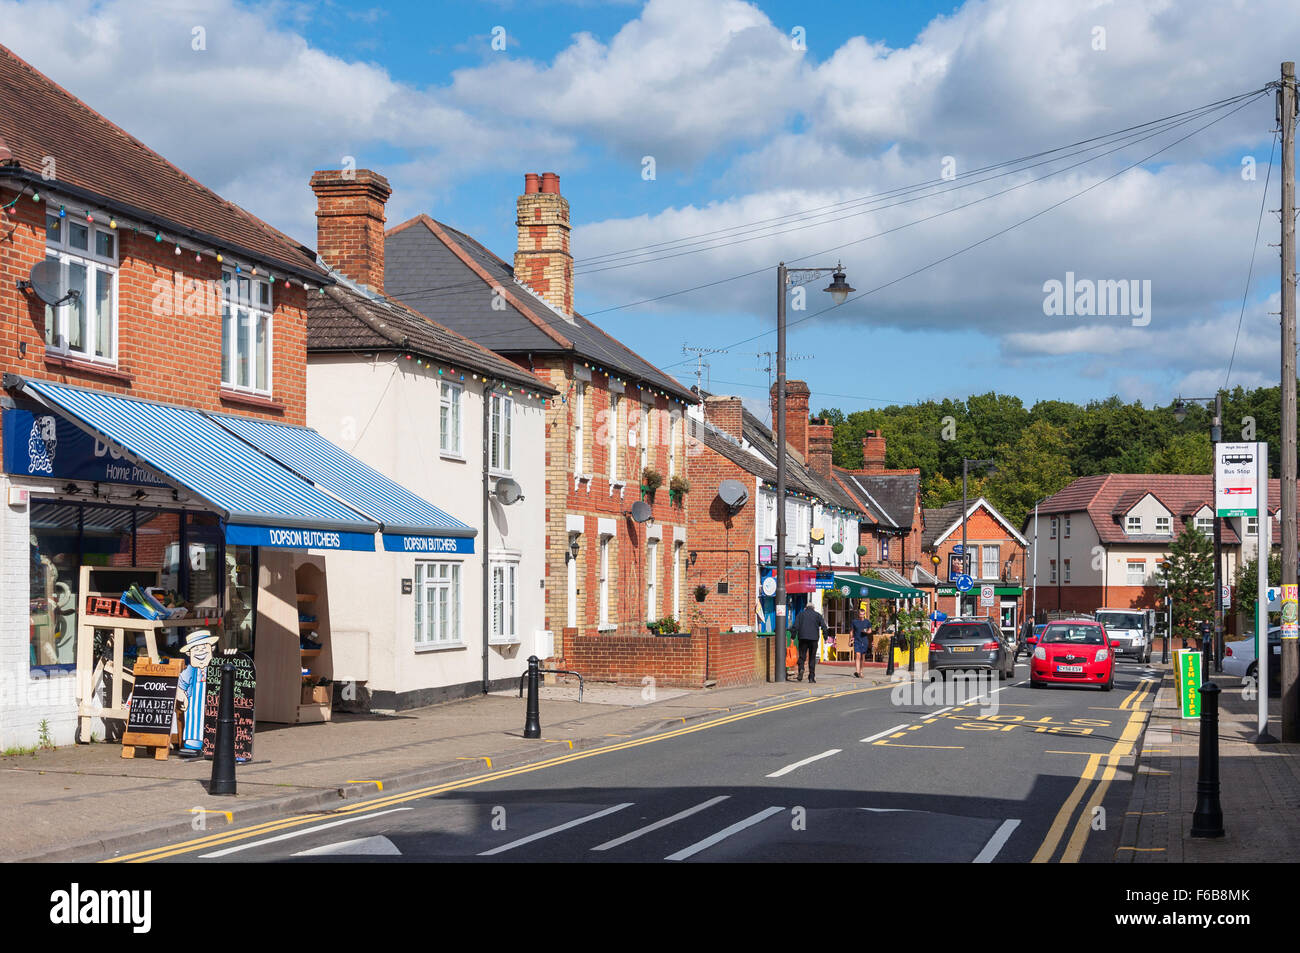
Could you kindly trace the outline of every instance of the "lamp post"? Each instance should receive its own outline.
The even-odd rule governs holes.
[[[847,284],[844,271],[839,263],[833,268],[788,268],[784,262],[779,262],[778,267],[777,337],[777,406],[776,410],[777,532],[774,656],[774,681],[785,682],[784,654],[786,647],[786,596],[785,573],[786,538],[785,506],[786,454],[786,297],[792,273],[807,275],[806,282],[828,273],[832,275],[831,284],[824,290],[830,293],[835,306],[842,304],[854,289]]]
[[[993,460],[976,460],[962,457],[962,466],[963,507],[962,512],[962,555],[964,567],[969,576],[971,567],[970,555],[967,548],[967,513],[968,509],[967,494],[967,483],[969,466],[973,464],[985,468],[986,474],[996,473],[996,467]]]
[[[1221,523],[1217,514],[1218,502],[1214,480],[1215,469],[1214,462],[1217,444],[1222,440],[1222,390],[1213,397],[1191,398],[1177,398],[1174,407],[1175,419],[1180,423],[1185,420],[1188,401],[1208,404],[1212,401],[1214,406],[1211,430],[1212,454],[1211,468],[1212,492],[1214,568],[1213,589],[1214,632],[1209,654],[1206,653],[1206,646],[1202,643],[1203,671],[1210,672],[1209,660],[1213,657],[1215,673],[1222,673],[1223,641],[1222,568]]]

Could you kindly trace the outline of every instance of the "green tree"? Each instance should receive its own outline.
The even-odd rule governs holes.
[[[1069,465],[1068,434],[1063,429],[1040,419],[1024,429],[1014,443],[1003,445],[996,450],[994,458],[998,469],[987,481],[987,495],[991,503],[1016,527],[1023,526],[1036,501],[1055,493],[1069,484],[1074,477]]]
[[[1249,619],[1254,619],[1258,600],[1257,594],[1258,572],[1258,556],[1239,564],[1233,582],[1233,599],[1232,612],[1245,613]],[[1270,554],[1268,568],[1268,586],[1281,586],[1281,553],[1275,552]]]
[[[1155,453],[1150,459],[1150,472],[1165,474],[1206,474],[1211,472],[1212,462],[1212,452],[1209,432],[1178,433],[1172,437],[1162,450]]]
[[[1189,523],[1170,547],[1169,554],[1157,575],[1158,582],[1168,587],[1167,593],[1173,600],[1172,637],[1177,638],[1199,638],[1201,622],[1213,620],[1213,545],[1209,537]]]

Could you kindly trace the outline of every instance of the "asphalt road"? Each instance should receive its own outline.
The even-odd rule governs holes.
[[[373,799],[334,815],[292,819],[154,851],[140,858],[208,862],[437,861],[666,861],[1039,862],[1111,861],[1128,800],[1132,762],[1159,680],[1145,665],[1122,660],[1113,692],[1077,687],[1030,689],[1025,662],[1017,666],[1017,678],[958,694],[954,682],[867,686],[798,701],[677,731],[551,759],[546,763]]]

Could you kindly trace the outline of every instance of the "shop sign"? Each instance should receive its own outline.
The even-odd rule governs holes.
[[[374,534],[352,531],[333,531],[299,528],[274,527],[234,524],[227,524],[225,534],[228,545],[256,546],[278,548],[360,551],[375,551]]]
[[[830,590],[835,588],[834,577],[833,573],[822,573],[818,572],[815,578],[815,588],[819,590]]]
[[[152,470],[134,463],[108,444],[93,437],[59,415],[38,413],[22,409],[3,410],[3,463],[5,472],[12,475],[150,486],[169,486],[166,482]]]
[[[474,538],[468,537],[406,535],[383,533],[383,547],[385,551],[425,554],[441,554],[472,555],[474,551]]]
[[[220,705],[221,682],[223,677],[222,667],[227,660],[233,664],[234,704],[234,748],[236,761],[242,763],[252,760],[255,719],[255,698],[256,672],[253,660],[250,656],[234,649],[226,649],[214,655],[207,668],[204,704],[203,755],[210,758],[214,756]]]
[[[1181,715],[1185,719],[1199,718],[1201,701],[1200,691],[1202,674],[1201,670],[1202,654],[1200,650],[1186,649],[1176,652],[1178,666]]]

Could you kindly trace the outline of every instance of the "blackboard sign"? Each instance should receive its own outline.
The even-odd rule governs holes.
[[[157,663],[142,657],[137,660],[133,670],[134,684],[130,697],[126,730],[123,736],[123,757],[133,757],[135,746],[148,746],[162,749],[154,755],[159,758],[166,758],[175,719],[177,686],[183,663],[179,660]]]
[[[234,665],[234,704],[235,756],[237,762],[252,761],[255,718],[255,694],[256,674],[253,659],[248,655],[233,649],[224,649],[214,655],[207,669],[207,686],[204,702],[205,707],[203,749],[204,756],[210,758],[214,756],[217,725],[220,707],[220,692],[223,675],[222,667],[229,659]]]

